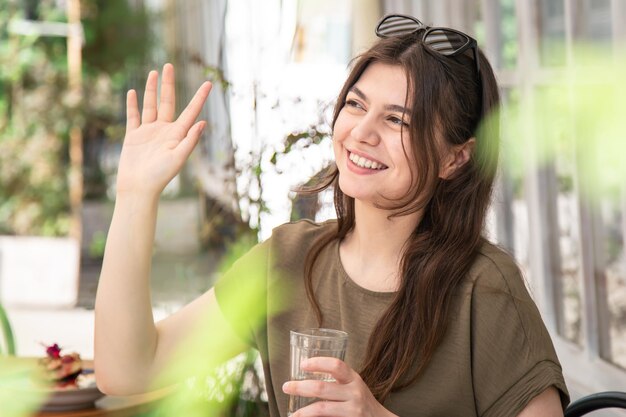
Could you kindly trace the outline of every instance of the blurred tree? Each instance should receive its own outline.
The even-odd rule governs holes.
[[[130,5],[128,0],[81,0],[83,14],[82,21],[85,33],[86,43],[83,50],[85,70],[90,73],[106,73],[116,80],[116,87],[121,87],[125,80],[129,71],[133,71],[145,64],[150,54],[151,49],[150,22],[150,16],[140,3],[134,6]]]
[[[120,140],[123,136],[122,91],[126,86],[129,75],[146,60],[151,47],[148,25],[148,16],[141,7],[131,8],[127,0],[83,0],[86,44],[83,64],[84,96],[88,98],[82,102],[68,93],[66,38],[18,34],[10,26],[28,17],[48,22],[66,22],[65,13],[51,0],[24,3],[13,0],[0,0],[0,234],[62,236],[68,233],[70,210],[68,196],[68,135],[71,126],[80,126],[84,129],[85,153],[84,163],[85,195],[92,198],[104,197],[106,190],[105,179],[98,160],[98,153],[104,140]]]
[[[77,121],[78,115],[67,94],[67,76],[64,38],[42,38],[13,34],[8,31],[10,22],[24,17],[24,12],[14,0],[0,0],[0,234],[66,235],[69,227],[69,210],[67,174],[67,143],[69,126]],[[57,21],[63,19],[63,14],[49,6],[48,2],[43,2],[38,12],[48,20]]]
[[[112,141],[122,141],[124,133],[124,116],[123,111],[125,92],[131,78],[137,78],[136,74],[142,73],[150,57],[153,45],[150,33],[150,15],[140,2],[133,2],[132,7],[128,0],[82,0],[82,20],[86,41],[83,52],[84,97],[88,97],[83,106],[85,114],[85,123],[83,131],[84,143],[84,162],[83,166],[84,184],[84,198],[89,199],[102,199],[106,198],[108,172],[104,171],[101,164],[101,157],[105,144]]]

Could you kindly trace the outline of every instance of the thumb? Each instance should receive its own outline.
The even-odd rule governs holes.
[[[176,152],[180,154],[181,158],[187,159],[197,144],[199,140],[201,134],[205,127],[207,123],[204,121],[199,121],[191,127],[188,132],[186,137],[178,144],[176,148]]]

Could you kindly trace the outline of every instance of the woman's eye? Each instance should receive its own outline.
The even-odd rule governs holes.
[[[358,102],[354,100],[349,99],[347,100],[346,101],[346,105],[350,107],[359,108],[357,109],[362,109],[362,107]]]
[[[408,124],[406,123],[401,119],[397,117],[393,116],[388,119],[390,122],[399,126],[406,127],[408,127]]]

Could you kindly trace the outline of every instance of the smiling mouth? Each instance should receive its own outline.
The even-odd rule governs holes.
[[[374,170],[383,170],[389,168],[385,165],[368,159],[348,151],[350,161],[351,161],[356,165],[363,168]]]

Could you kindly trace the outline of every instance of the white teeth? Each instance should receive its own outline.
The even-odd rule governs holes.
[[[385,168],[385,166],[376,162],[363,157],[361,157],[351,152],[348,158],[358,166],[365,168],[372,169],[376,170]]]

